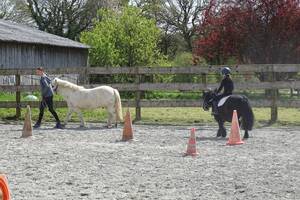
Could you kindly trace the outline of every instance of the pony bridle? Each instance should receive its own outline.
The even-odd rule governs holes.
[[[53,91],[56,93],[57,93],[58,86],[57,82],[55,87],[53,87]],[[51,81],[52,82],[55,78]],[[53,86],[52,83],[50,84]],[[59,75],[59,77],[60,77],[60,76]]]
[[[57,92],[58,86],[58,85],[53,89],[56,93]]]
[[[209,105],[208,104],[204,99],[203,104],[203,108],[204,110],[208,110],[209,109]]]
[[[203,101],[203,106],[202,106],[205,111],[209,110],[209,104],[210,100],[211,99],[207,100],[206,96]]]
[[[58,85],[57,83],[55,87],[53,87],[53,91],[56,93],[57,93]]]

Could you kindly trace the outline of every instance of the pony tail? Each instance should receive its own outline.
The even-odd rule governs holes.
[[[117,117],[117,121],[118,119],[121,123],[123,120],[123,116],[122,109],[121,100],[118,90],[114,89],[115,103],[115,109]]]
[[[245,102],[245,107],[243,111],[244,111],[243,120],[243,128],[248,130],[252,130],[254,123],[254,114],[250,104],[247,98],[248,97],[244,97],[243,99]]]

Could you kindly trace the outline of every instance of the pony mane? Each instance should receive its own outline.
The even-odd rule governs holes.
[[[63,87],[72,89],[73,90],[80,90],[85,88],[83,86],[79,86],[73,83],[69,82],[68,81],[57,78],[56,79],[58,85]]]

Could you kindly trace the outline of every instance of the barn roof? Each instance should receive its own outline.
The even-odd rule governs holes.
[[[0,19],[0,41],[12,42],[32,44],[41,44],[53,46],[58,46],[76,48],[89,48],[89,46],[83,44],[69,39],[45,32],[35,29],[31,27],[15,23]]]

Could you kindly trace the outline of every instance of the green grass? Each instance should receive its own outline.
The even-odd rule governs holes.
[[[15,93],[1,92],[0,93],[0,101],[15,101],[16,100]]]
[[[163,124],[197,124],[216,123],[209,112],[205,112],[202,108],[142,108],[142,120],[138,123]],[[278,120],[277,125],[300,125],[300,108],[279,108],[278,113]],[[154,92],[146,94],[146,97],[153,99],[199,99],[199,93],[191,92]],[[103,109],[97,109],[99,110],[85,111],[83,112],[84,118],[87,122],[105,122],[107,119],[107,112]],[[254,108],[254,112],[256,121],[256,125],[266,124],[270,119],[270,108]],[[5,120],[15,115],[15,109],[6,109],[0,108],[0,120]],[[0,101],[15,101],[15,93],[0,92]],[[63,121],[67,112],[67,108],[60,108],[56,110],[62,121]],[[257,91],[254,93],[248,93],[248,96],[258,99],[262,97],[263,91]],[[37,119],[39,110],[37,108],[32,110],[32,118],[34,122]],[[44,119],[46,121],[53,121],[53,118],[47,110]],[[71,120],[73,122],[78,122],[79,120],[76,113],[73,113]],[[288,98],[289,89],[282,92],[283,99]],[[64,100],[61,96],[55,94],[54,100]],[[134,118],[135,112],[133,107],[131,110],[132,118]],[[21,100],[23,100],[27,93],[21,93]],[[40,96],[39,92],[32,93],[38,97]],[[25,109],[23,109],[22,117],[21,120],[23,120]],[[124,115],[125,111],[123,111]]]
[[[201,98],[202,96],[202,92],[195,92],[181,91],[183,92],[177,91],[169,91],[165,92],[157,91],[153,91],[149,92],[145,92],[145,98],[148,99],[192,99],[196,100]],[[239,94],[246,95],[250,100],[253,99],[266,99],[264,90],[245,90],[243,91],[237,91],[234,93]],[[280,92],[279,98],[282,100],[291,99],[299,99],[300,97],[296,96],[296,95],[292,97],[290,95],[290,90],[281,89]]]
[[[205,111],[201,108],[142,108],[142,122],[147,123],[170,124],[197,124],[216,123],[210,113]],[[278,108],[278,122],[274,125],[300,125],[300,109],[286,108]],[[268,123],[270,119],[270,108],[255,108],[253,109],[255,117],[256,126],[264,125]]]
[[[16,94],[14,93],[4,92],[0,92],[0,101],[15,101],[16,99]],[[30,94],[34,95],[38,97],[40,100],[40,94],[39,92],[35,92],[31,93],[32,92],[24,93],[26,92],[22,93],[21,94],[21,101],[25,101],[25,97]],[[55,101],[59,101],[63,100],[63,97],[59,95],[55,95],[54,98]]]
[[[178,125],[201,124],[212,124],[217,125],[210,113],[205,111],[201,108],[142,108],[142,120],[137,123],[148,124],[167,124]],[[274,125],[284,125],[288,126],[293,125],[300,125],[300,109],[292,108],[278,108],[278,122]],[[107,112],[103,109],[97,109],[99,110],[87,111],[89,110],[83,112],[84,117],[85,121],[90,122],[105,122],[107,119]],[[255,126],[261,126],[267,124],[270,119],[270,108],[254,108],[255,119],[256,121]],[[0,118],[5,122],[7,118],[15,115],[15,109],[0,109]],[[66,108],[60,108],[56,110],[62,121],[64,120],[67,110]],[[45,111],[44,121],[49,121],[53,122],[54,120],[49,111]],[[36,109],[32,109],[32,120],[36,121],[38,114],[38,109],[34,108]],[[71,122],[78,122],[79,120],[77,114],[73,113],[72,117]],[[135,114],[134,108],[131,108],[132,118],[134,118]],[[22,116],[21,121],[23,120],[25,109],[23,109]],[[125,115],[125,108],[123,112]]]
[[[202,92],[176,91],[146,91],[144,94],[144,98],[147,99],[184,99],[197,100],[201,98],[202,98]],[[245,90],[243,91],[236,91],[236,94],[242,94],[247,96],[250,100],[259,99],[264,99],[266,98],[264,92],[264,90]],[[292,99],[300,99],[300,97],[296,96],[296,95],[292,97],[290,95],[290,90],[286,89],[282,89],[281,88],[279,97],[281,100]],[[1,92],[0,93],[0,101],[15,101],[16,97],[15,98],[15,93]],[[124,98],[134,98],[134,93],[126,92],[122,91],[124,92],[121,92],[121,97]],[[55,102],[56,101],[63,100],[62,96],[56,94],[54,97]],[[27,93],[23,92],[25,93],[21,93],[21,101],[23,101],[26,96],[31,93]],[[37,92],[32,93],[32,94],[40,98],[40,94],[41,93]]]

